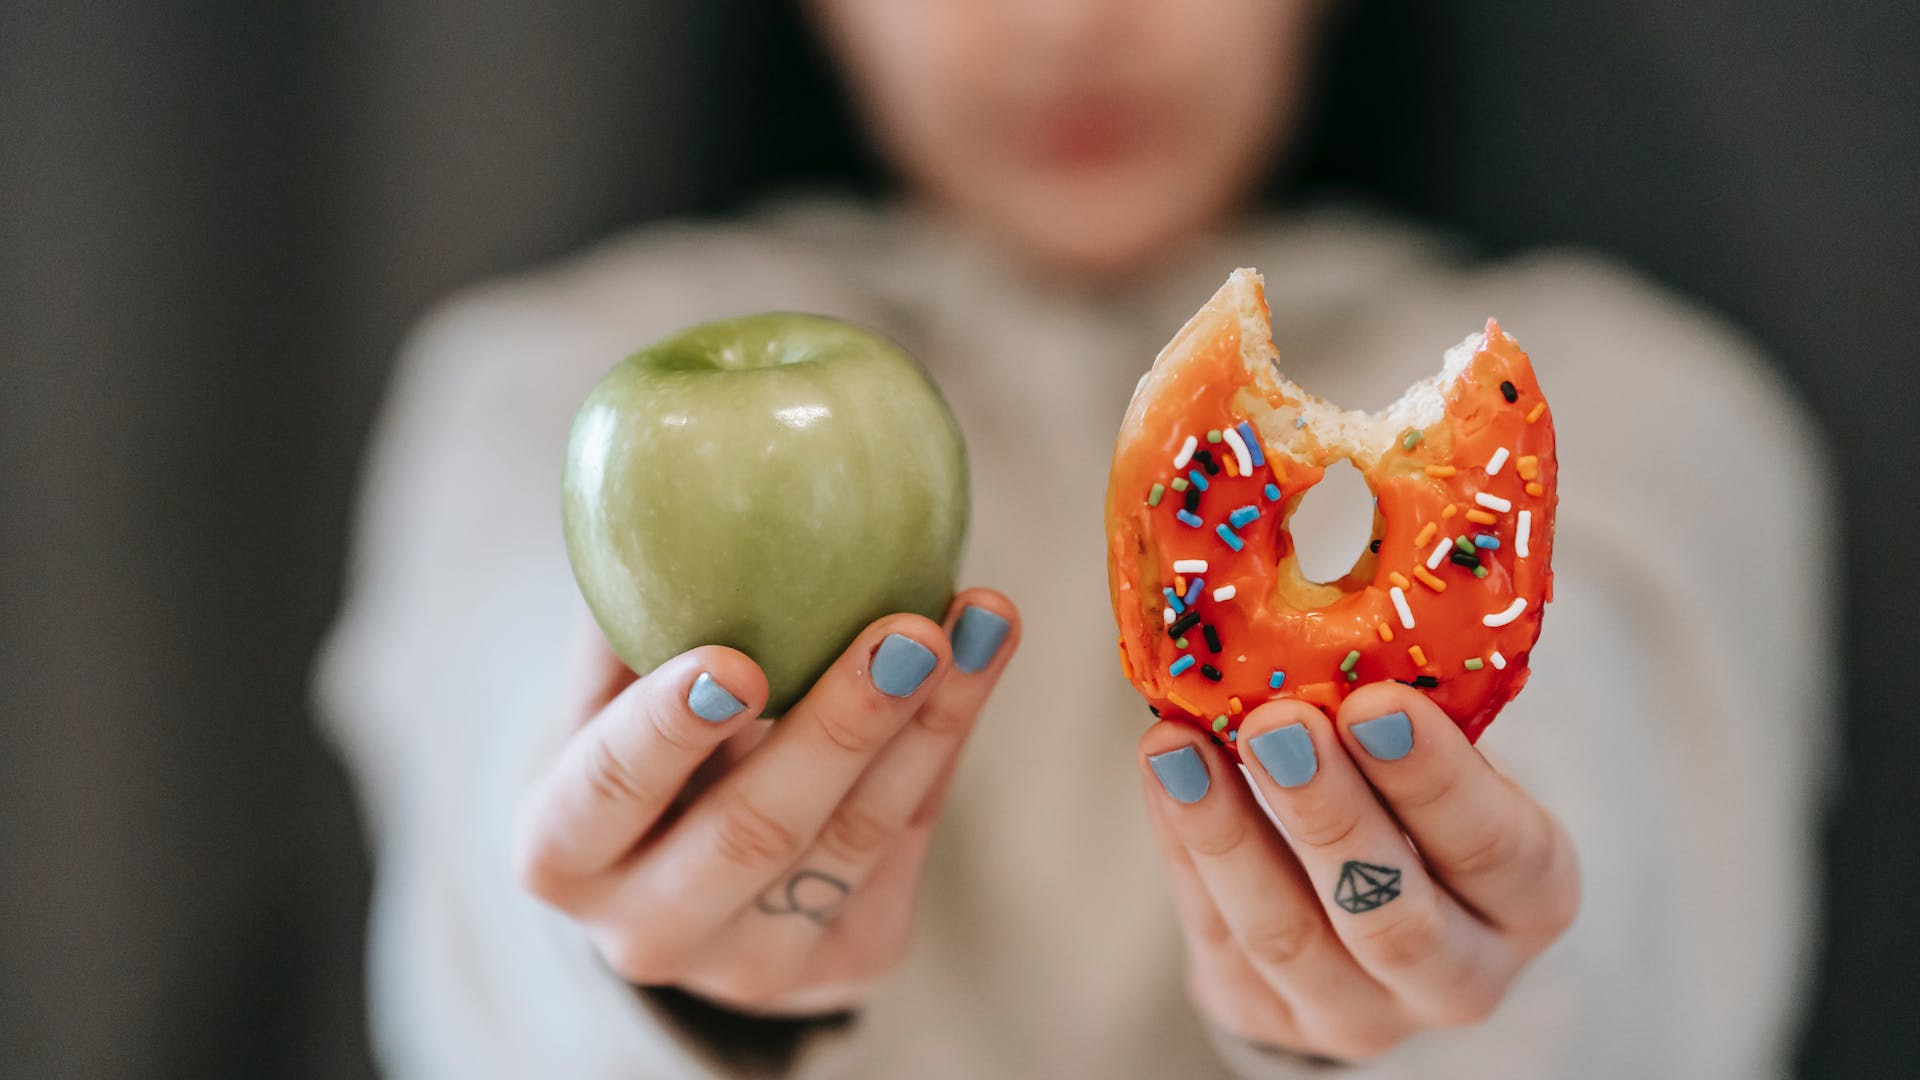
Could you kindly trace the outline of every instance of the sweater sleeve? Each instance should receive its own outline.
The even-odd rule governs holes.
[[[628,294],[649,309],[610,320],[567,310],[519,285],[472,295],[429,317],[407,345],[369,459],[351,558],[348,596],[321,658],[315,685],[324,722],[355,776],[377,856],[368,977],[376,1052],[390,1074],[401,1077],[697,1077],[818,1074],[850,1052],[858,1022],[808,1026],[704,1023],[659,995],[630,987],[605,968],[578,925],[520,891],[509,870],[509,842],[521,793],[557,751],[564,735],[553,714],[568,638],[587,617],[567,567],[559,517],[559,478],[568,423],[592,381],[637,343],[698,312],[670,281],[641,281]]]

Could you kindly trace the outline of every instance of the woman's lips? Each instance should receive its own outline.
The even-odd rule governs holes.
[[[1026,113],[1016,129],[1017,148],[1022,159],[1041,169],[1084,169],[1111,165],[1140,151],[1147,143],[1151,132],[1144,111],[1111,100],[1045,105]]]

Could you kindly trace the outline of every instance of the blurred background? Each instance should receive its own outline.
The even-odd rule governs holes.
[[[459,285],[554,256],[613,230],[660,216],[716,213],[786,186],[875,184],[787,4],[768,0],[468,0],[59,4],[0,0],[0,680],[0,1072],[29,1077],[353,1076],[369,1073],[360,984],[367,865],[345,778],[315,733],[305,698],[311,654],[335,606],[356,468],[399,335],[427,304]],[[1746,323],[1828,428],[1846,511],[1828,533],[1847,566],[1845,782],[1827,827],[1825,950],[1800,1058],[1807,1076],[1912,1076],[1920,1047],[1911,1007],[1920,952],[1916,771],[1920,764],[1912,550],[1920,528],[1914,341],[1920,337],[1920,22],[1905,5],[1626,0],[1351,1],[1320,94],[1316,137],[1273,196],[1353,192],[1467,235],[1491,251],[1569,241],[1608,251]]]

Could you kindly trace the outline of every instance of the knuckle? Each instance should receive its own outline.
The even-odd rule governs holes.
[[[1419,967],[1441,953],[1447,942],[1447,931],[1438,907],[1431,902],[1413,905],[1391,920],[1366,930],[1360,935],[1358,943],[1379,967],[1397,970]]]
[[[1321,851],[1338,848],[1346,844],[1359,828],[1362,820],[1361,814],[1352,808],[1333,805],[1324,808],[1320,813],[1306,814],[1296,823],[1289,823],[1289,834],[1298,843],[1309,849]]]
[[[677,751],[688,754],[704,754],[712,741],[701,737],[701,730],[693,727],[682,709],[648,707],[645,714],[649,725],[660,740]]]
[[[1265,925],[1251,932],[1243,944],[1246,954],[1257,964],[1269,967],[1286,967],[1300,959],[1311,946],[1317,928],[1303,919],[1295,919]]]
[[[720,813],[715,826],[714,851],[723,859],[741,868],[757,871],[787,865],[799,851],[800,838],[794,830],[760,810],[741,796],[728,801]]]
[[[925,730],[935,735],[948,736],[958,735],[969,729],[974,718],[975,711],[937,693],[916,713],[916,723]]]
[[[829,856],[846,863],[863,863],[882,852],[895,832],[894,827],[864,807],[848,802],[833,814],[820,833],[817,844]]]
[[[1219,948],[1230,945],[1234,940],[1231,928],[1217,909],[1210,907],[1195,918],[1193,932],[1200,942],[1208,947]]]
[[[1457,766],[1444,769],[1405,795],[1391,800],[1396,809],[1405,812],[1420,811],[1449,800],[1458,790],[1463,778],[1463,769]]]
[[[1544,860],[1538,858],[1548,852],[1543,848],[1532,857],[1533,866],[1520,865],[1525,854],[1521,828],[1513,817],[1497,816],[1479,820],[1475,830],[1477,834],[1449,863],[1451,870],[1457,875],[1470,878],[1484,875],[1497,870],[1517,870],[1529,881],[1545,870]]]
[[[1193,854],[1209,858],[1221,858],[1231,854],[1243,846],[1252,834],[1244,821],[1235,820],[1223,825],[1202,829],[1186,839],[1186,845]]]
[[[889,740],[897,727],[891,721],[892,708],[884,702],[875,700],[867,703],[864,707],[823,714],[817,721],[822,734],[829,743],[850,755],[864,757],[873,755]]]
[[[650,796],[634,765],[621,754],[607,738],[594,738],[590,744],[586,760],[585,781],[596,796],[605,801],[615,803],[645,803]]]

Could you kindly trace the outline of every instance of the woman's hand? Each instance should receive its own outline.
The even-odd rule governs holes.
[[[1488,763],[1435,704],[1409,687],[1387,683],[1360,688],[1345,700],[1335,722],[1302,701],[1278,701],[1254,709],[1238,732],[1247,770],[1286,833],[1275,829],[1228,758],[1192,727],[1158,722],[1139,743],[1151,817],[1166,855],[1187,938],[1189,990],[1202,1013],[1219,1026],[1251,1041],[1344,1060],[1373,1058],[1419,1030],[1475,1024],[1494,1011],[1520,967],[1566,930],[1577,912],[1580,888],[1576,855],[1562,827],[1545,809]]]
[[[516,867],[524,887],[585,925],[607,964],[632,983],[677,987],[730,1009],[762,1015],[815,1015],[852,1007],[904,954],[920,871],[947,785],[968,731],[1019,639],[1018,614],[1004,595],[972,589],[955,599],[944,629],[917,615],[888,615],[866,629],[791,711],[772,726],[757,719],[768,693],[764,674],[745,654],[715,645],[693,649],[636,681],[595,633],[574,723],[582,724],[523,806]]]

